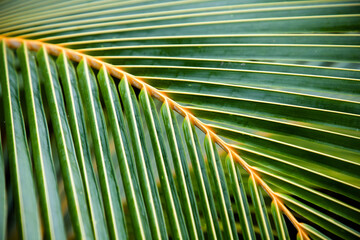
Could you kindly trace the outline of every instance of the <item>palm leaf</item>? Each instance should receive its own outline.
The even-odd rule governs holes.
[[[184,239],[225,238],[300,239],[359,238],[360,164],[359,143],[360,104],[359,37],[360,4],[356,1],[336,0],[292,1],[253,1],[242,3],[235,1],[121,1],[35,1],[4,1],[0,10],[1,58],[1,84],[0,101],[3,153],[0,150],[0,183],[0,238],[52,238],[120,239],[125,238],[149,239],[178,238]]]

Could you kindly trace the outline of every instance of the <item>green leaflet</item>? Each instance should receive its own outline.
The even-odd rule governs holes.
[[[275,224],[279,239],[284,240],[289,239],[289,236],[285,221],[283,216],[278,205],[273,201],[271,204],[271,210]]]
[[[225,5],[216,4],[216,1],[202,2],[200,10],[197,2],[182,1],[177,3],[167,2],[152,2],[144,6],[141,2],[110,3],[100,6],[103,8],[110,8],[115,10],[116,16],[112,18],[112,22],[108,23],[109,17],[105,15],[103,18],[93,18],[95,14],[87,14],[89,19],[86,23],[91,23],[84,26],[79,24],[83,23],[80,14],[72,14],[77,13],[76,9],[71,9],[65,13],[70,14],[71,20],[75,20],[73,24],[65,22],[63,29],[51,29],[56,25],[57,21],[53,19],[48,19],[44,16],[35,14],[33,22],[29,23],[21,18],[16,20],[17,25],[13,26],[5,23],[2,26],[5,32],[15,30],[10,35],[30,32],[30,34],[24,34],[28,37],[52,35],[61,35],[61,33],[80,34],[75,30],[92,29],[97,30],[97,27],[106,27],[109,31],[119,30],[115,27],[127,24],[133,27],[138,25],[151,27],[157,29],[159,25],[169,25],[173,28],[178,28],[187,26],[181,20],[186,19],[185,23],[191,22],[194,28],[203,25],[204,30],[208,30],[211,25],[221,24],[224,25],[229,24],[228,19],[233,20],[229,23],[247,23],[254,28],[247,29],[247,32],[263,32],[267,30],[260,27],[263,23],[266,27],[266,22],[280,20],[284,17],[283,21],[287,21],[292,19],[287,12],[291,12],[293,16],[297,17],[303,15],[316,21],[318,16],[327,14],[356,13],[356,0],[349,3],[340,0],[340,4],[335,4],[331,1],[298,1],[292,2],[270,1],[266,2],[260,1],[254,1],[250,3],[240,4],[236,1],[230,1]],[[298,31],[308,31],[315,26],[303,26],[300,22]],[[47,23],[53,23],[46,27],[41,26],[37,29],[36,25],[44,21],[44,18]],[[327,26],[325,22],[321,31],[327,31],[335,26]],[[145,22],[142,18],[140,23],[131,17],[145,18]],[[288,26],[283,22],[285,31],[294,26]],[[64,12],[56,12],[54,16],[65,15]],[[135,5],[140,5],[142,11],[139,13]],[[35,24],[36,33],[32,33],[31,30]],[[340,26],[345,29],[348,27],[357,27],[349,24],[350,26]],[[182,29],[178,32],[183,33],[185,29]],[[223,18],[228,15],[232,17]],[[68,18],[64,19],[60,17],[60,21]],[[235,30],[229,27],[227,29]],[[255,26],[259,27],[254,29]]]
[[[115,146],[119,162],[122,179],[128,202],[136,239],[147,239],[151,238],[151,234],[143,198],[140,188],[138,180],[136,176],[135,168],[128,140],[126,136],[126,129],[118,93],[112,78],[108,74],[106,68],[103,67],[98,74],[99,83],[102,94],[110,120],[111,127],[114,138]]]
[[[80,41],[81,37],[88,36],[95,38],[104,34],[111,34],[112,37],[119,38],[131,37],[134,30],[138,37],[151,36],[155,36],[160,33],[164,36],[181,35],[192,33],[204,35],[210,32],[217,35],[234,33],[278,33],[311,32],[316,30],[320,32],[353,31],[359,28],[355,23],[360,19],[360,17],[357,11],[360,6],[348,5],[338,5],[332,4],[332,7],[325,5],[318,7],[316,5],[305,8],[279,8],[277,12],[273,9],[262,11],[237,12],[223,11],[219,14],[210,14],[209,18],[206,15],[199,19],[199,16],[195,16],[181,15],[174,19],[145,19],[148,21],[120,22],[116,22],[116,26],[111,26],[106,29],[99,29],[98,26],[88,26],[85,32],[77,32],[74,28],[63,32],[55,33],[41,32],[34,35],[24,35],[27,37],[35,36],[42,39],[56,43],[66,41]],[[225,54],[231,54],[230,51]]]
[[[255,207],[255,213],[257,221],[259,226],[262,239],[274,239],[271,229],[271,228],[263,197],[261,191],[256,183],[256,181],[253,175],[250,175],[248,183],[251,194],[252,201]]]
[[[138,104],[134,93],[125,75],[119,86],[119,90],[125,111],[127,122],[128,122],[132,145],[134,150],[135,160],[137,168],[140,186],[142,190],[149,221],[151,231],[153,239],[167,238],[167,232],[165,226],[164,218],[159,195],[156,184],[154,179],[152,170],[144,139],[144,132]]]
[[[200,223],[200,219],[192,185],[188,168],[185,154],[185,150],[181,136],[178,124],[174,112],[166,101],[161,108],[161,113],[165,127],[173,159],[176,175],[180,190],[180,200],[182,204],[182,208],[190,239],[204,239]]]
[[[308,224],[302,223],[302,225],[304,228],[309,234],[309,235],[315,239],[324,240],[330,240],[330,238],[326,236],[314,228],[309,225]]]
[[[109,9],[116,13],[115,17],[111,18],[105,14],[100,18],[96,18],[97,12],[87,14],[87,21],[85,26],[81,25],[83,16],[78,11],[86,6],[93,7],[93,3],[84,3],[82,2],[67,4],[59,11],[53,12],[51,16],[56,16],[61,19],[53,19],[43,14],[38,15],[29,10],[25,16],[33,16],[33,21],[29,23],[24,17],[17,16],[17,12],[4,12],[8,16],[16,17],[13,21],[16,25],[12,24],[12,21],[5,21],[1,26],[4,32],[16,30],[10,33],[11,35],[31,32],[24,36],[60,35],[65,32],[70,33],[79,33],[75,30],[79,30],[98,29],[95,27],[107,27],[106,29],[113,30],[119,25],[129,24],[131,26],[147,26],[168,25],[172,23],[184,23],[180,20],[186,19],[185,23],[189,22],[194,24],[196,28],[199,22],[203,25],[204,31],[209,29],[209,25],[220,24],[225,25],[228,21],[221,21],[226,19],[236,20],[238,19],[250,24],[253,28],[248,29],[244,32],[263,32],[267,30],[262,28],[255,28],[256,25],[266,24],[267,19],[273,17],[284,17],[284,31],[289,32],[288,28],[294,27],[294,23],[289,25],[289,12],[292,13],[290,16],[309,16],[314,22],[318,14],[322,15],[331,14],[356,13],[357,6],[355,1],[339,1],[340,4],[334,4],[334,1],[296,1],[292,2],[284,1],[269,1],[265,2],[257,0],[245,3],[240,3],[236,1],[230,1],[225,5],[221,5],[214,1],[201,2],[200,7],[198,1],[192,2],[187,1],[177,2],[151,2],[147,5],[142,2],[119,2],[117,3],[107,2],[96,7],[103,9]],[[329,28],[336,28],[340,30],[355,27],[355,25],[343,20],[349,25],[345,25],[328,26],[325,21],[320,29],[323,31],[329,31]],[[304,26],[299,22],[299,31],[309,31],[315,27],[310,25]],[[59,20],[64,22],[63,29],[53,29]],[[39,11],[45,14],[47,9],[42,6]],[[47,26],[36,26],[44,22],[48,24]],[[135,17],[140,18],[141,22],[131,19]],[[64,21],[69,19],[72,20],[71,23]],[[114,20],[108,24],[109,19]],[[278,26],[274,28],[279,31]],[[58,6],[54,3],[54,8]],[[31,33],[33,29],[36,33]],[[230,16],[225,19],[224,16]],[[238,32],[244,29],[240,28]]]
[[[247,194],[244,187],[242,177],[239,168],[235,163],[232,155],[228,155],[226,158],[227,165],[230,178],[230,184],[232,189],[236,204],[238,213],[241,216],[239,220],[240,220],[243,238],[247,240],[255,239],[255,233],[253,227],[253,225],[249,208],[249,204],[247,198]]]
[[[35,57],[27,48],[27,47],[24,43],[17,51],[20,62],[25,89],[25,94],[27,113],[29,125],[32,150],[39,194],[40,194],[40,198],[41,208],[45,226],[45,237],[51,239],[65,239],[65,233],[57,187],[57,183],[53,163],[47,124],[42,102],[40,88],[40,84]]]
[[[356,223],[360,223],[360,210],[344,202],[340,201],[333,197],[328,196],[321,192],[306,186],[300,179],[286,179],[276,175],[277,174],[260,168],[255,169],[260,173],[262,173],[263,178],[268,182],[280,188],[290,192],[299,196],[303,199],[312,203],[328,211],[332,211],[338,215]]]
[[[82,238],[94,238],[90,221],[84,189],[78,165],[70,129],[66,116],[64,103],[60,89],[60,85],[54,61],[50,58],[44,49],[43,49],[38,52],[38,59],[41,71],[45,81],[46,96],[50,106],[50,115],[54,130],[62,172],[64,177],[65,188],[69,202],[70,214],[74,222],[74,226],[77,237]]]
[[[191,124],[190,119],[186,117],[183,123],[183,129],[188,150],[194,170],[198,187],[200,192],[200,199],[207,227],[208,238],[221,239],[220,226],[219,228],[218,219],[215,207],[213,196],[208,178],[206,172],[205,165],[198,138],[193,125]]]
[[[312,142],[299,136],[300,137],[276,133],[272,131],[266,132],[263,134],[259,134],[259,130],[246,127],[239,129],[232,129],[229,125],[219,126],[214,124],[212,126],[216,131],[229,136],[229,138],[239,141],[242,139],[246,139],[249,145],[258,146],[265,146],[274,152],[279,151],[286,153],[289,157],[293,157],[300,161],[305,162],[305,166],[318,166],[319,171],[323,171],[324,166],[327,166],[328,170],[342,169],[343,174],[356,179],[357,170],[360,170],[360,164],[357,158],[357,152],[340,147],[336,147],[322,143]],[[317,158],[316,163],[312,162],[309,157]],[[308,156],[306,159],[303,155]],[[328,151],[324,150],[328,147]],[[332,175],[337,175],[333,173]]]
[[[225,52],[226,56],[231,59],[245,59],[254,58],[252,59],[287,61],[292,60],[300,60],[337,61],[341,55],[343,61],[356,62],[360,62],[357,57],[360,53],[360,49],[356,46],[329,45],[295,44],[279,44],[269,43],[265,44],[234,43],[209,44],[201,42],[198,42],[194,44],[175,44],[163,45],[123,46],[116,48],[110,46],[108,50],[106,47],[85,49],[87,54],[99,56],[115,55],[118,56],[124,55],[143,56],[157,56],[158,51],[173,52],[177,49],[181,48],[181,53],[176,56],[180,58],[190,56],[193,58],[198,58],[205,57],[211,59],[218,59],[221,52]],[[195,49],[201,47],[206,54],[201,52],[197,53]],[[272,52],[277,52],[276,58],[270,53]],[[314,57],[312,52],[317,52],[318,54]]]
[[[108,232],[102,202],[101,195],[98,188],[92,164],[91,159],[88,141],[86,133],[86,129],[80,93],[78,87],[78,83],[75,70],[72,64],[63,53],[57,58],[57,64],[64,94],[71,131],[76,153],[78,164],[82,175],[82,179],[89,208],[90,216],[94,234],[96,239],[108,239]]]
[[[20,236],[24,239],[40,239],[40,222],[37,205],[35,185],[32,174],[31,160],[26,139],[26,136],[23,117],[20,106],[19,95],[18,81],[14,64],[15,59],[13,53],[7,49],[5,41],[1,41],[1,58],[0,63],[1,71],[1,82],[5,114],[6,134],[8,143],[9,159],[9,165],[17,215],[17,219],[20,229]]]
[[[359,199],[359,195],[357,194],[359,190],[357,186],[355,177],[344,175],[340,172],[335,176],[336,172],[332,169],[320,167],[316,162],[311,162],[309,158],[299,159],[290,155],[290,154],[285,155],[271,149],[269,143],[264,141],[266,147],[262,147],[257,144],[245,144],[242,146],[234,146],[235,150],[240,150],[244,156],[248,159],[248,162],[254,166],[258,166],[264,168],[268,168],[268,164],[271,162],[272,168],[282,173],[282,175],[293,177],[294,175],[307,182],[339,193],[350,198]],[[249,140],[254,141],[253,136],[248,136],[237,133],[237,137],[241,136],[241,137],[245,143]],[[216,129],[216,132],[220,134],[228,130]],[[347,180],[348,178],[352,180],[344,181],[343,179]],[[257,141],[258,144],[263,141]]]
[[[301,214],[312,221],[318,223],[316,224],[320,226],[330,232],[331,232],[344,239],[351,239],[360,237],[360,232],[329,216],[291,197],[284,194],[278,194],[285,202],[291,209],[300,214]]]
[[[118,184],[116,180],[111,158],[104,116],[102,110],[97,82],[94,74],[87,64],[86,59],[85,59],[78,65],[77,69],[79,80],[80,91],[82,96],[85,109],[90,124],[97,164],[99,173],[99,177],[106,215],[110,236],[113,239],[122,239],[126,238],[126,228],[122,204],[120,196]]]
[[[151,139],[158,171],[162,190],[165,194],[166,206],[166,212],[167,212],[172,232],[172,237],[176,239],[189,239],[185,224],[184,219],[176,190],[169,163],[169,159],[165,149],[165,142],[162,131],[161,132],[160,122],[157,111],[155,105],[146,88],[143,88],[139,96],[140,102],[144,112]]]
[[[5,171],[3,153],[2,149],[1,138],[0,139],[0,237],[1,239],[5,239],[6,234],[7,216],[7,199],[6,192],[5,175]],[[1,133],[0,131],[0,135],[1,137]]]
[[[34,163],[37,180],[38,189],[40,197],[41,208],[45,226],[45,237],[51,239],[65,239],[65,233],[61,210],[60,202],[57,190],[57,186],[56,175],[54,169],[47,124],[42,102],[40,88],[40,82],[35,58],[31,52],[27,49],[26,45],[22,45],[17,51],[23,75],[25,90],[25,94],[27,113],[28,118]]]
[[[220,121],[230,124],[234,124],[242,115],[245,123],[250,119],[259,119],[251,121],[250,126],[254,126],[261,129],[258,122],[267,119],[269,125],[276,125],[271,122],[283,122],[285,126],[290,125],[297,126],[298,130],[303,129],[313,128],[314,130],[318,129],[317,133],[327,132],[331,137],[327,142],[333,143],[338,138],[343,139],[346,137],[348,140],[358,136],[357,132],[352,132],[348,129],[356,127],[356,120],[358,117],[358,105],[354,104],[357,108],[352,108],[352,112],[348,113],[341,111],[316,107],[303,106],[296,104],[291,104],[279,102],[268,101],[261,99],[255,99],[243,98],[239,95],[235,96],[229,96],[217,94],[211,94],[193,93],[179,90],[181,91],[172,91],[166,92],[170,97],[184,103],[189,104],[198,109],[204,109],[202,115],[208,114],[207,118],[211,120],[209,110],[215,110],[213,114]],[[225,118],[225,116],[220,120],[218,114],[220,110],[226,114],[236,113],[237,117],[233,119]],[[267,132],[273,132],[274,130],[265,125],[263,125]],[[345,145],[348,147],[354,147],[353,143],[349,142]],[[338,125],[331,124],[338,121],[342,121],[342,125]],[[272,95],[272,92],[264,93],[265,96]],[[289,129],[284,128],[280,133]],[[327,118],[321,123],[323,117]],[[341,106],[341,101],[336,105]],[[301,118],[298,114],[305,115]],[[300,135],[310,136],[303,133]],[[302,98],[301,101],[307,101]],[[331,133],[336,135],[332,137]],[[289,99],[287,96],[285,99]],[[324,151],[324,149],[319,150]]]
[[[216,198],[220,207],[220,213],[224,231],[226,239],[238,239],[235,224],[234,216],[231,208],[231,204],[226,184],[226,182],[219,155],[215,145],[211,138],[210,134],[208,133],[205,138],[205,148],[209,165],[210,165],[210,170],[211,176],[215,185],[215,189]]]

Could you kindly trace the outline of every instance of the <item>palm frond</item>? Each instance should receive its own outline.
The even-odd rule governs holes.
[[[92,2],[81,1],[44,3],[36,1],[26,4],[20,1],[6,2],[0,18],[1,50],[1,108],[6,126],[3,136],[4,166],[6,181],[0,177],[1,202],[8,202],[8,214],[0,214],[0,236],[14,237],[17,228],[22,238],[60,238],[71,237],[91,239],[156,238],[197,239],[212,238],[237,239],[241,234],[244,239],[285,239],[297,237],[301,239],[359,238],[360,152],[359,114],[360,106],[359,34],[360,4],[356,1],[338,1],[324,0],[283,2],[255,0],[247,3],[208,1],[130,1],[116,2],[105,0]],[[16,225],[7,215],[17,211]],[[65,194],[56,190],[63,182]],[[0,171],[4,171],[0,154]],[[65,218],[69,213],[71,224]]]

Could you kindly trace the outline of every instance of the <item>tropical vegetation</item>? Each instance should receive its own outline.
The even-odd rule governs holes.
[[[38,1],[3,0],[0,11],[0,239],[276,239],[360,239],[360,2],[344,0],[268,1],[260,0],[239,1],[189,0],[170,1],[134,0],[120,1],[106,0]]]

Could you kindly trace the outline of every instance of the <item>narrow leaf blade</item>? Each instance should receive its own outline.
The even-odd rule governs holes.
[[[203,210],[205,217],[207,228],[208,236],[209,238],[220,239],[222,238],[219,225],[213,197],[209,181],[206,172],[204,160],[202,155],[201,150],[200,144],[194,128],[190,121],[189,117],[186,117],[183,123],[183,128],[185,136],[185,139],[191,160],[194,170],[198,187],[200,192],[200,199]]]
[[[289,239],[289,236],[287,228],[284,217],[280,211],[279,206],[277,203],[278,202],[273,201],[271,204],[271,209],[273,217],[278,235],[278,237],[280,240],[284,240]]]
[[[115,144],[115,147],[119,162],[121,174],[129,208],[136,239],[147,239],[151,238],[151,234],[143,198],[137,178],[129,144],[126,134],[125,123],[122,113],[121,106],[117,90],[112,78],[107,72],[106,68],[103,67],[99,72],[98,77],[101,90],[109,117]]]
[[[215,145],[211,138],[210,134],[208,133],[205,138],[205,148],[207,155],[208,162],[210,166],[210,170],[211,176],[215,185],[216,197],[219,205],[221,218],[224,231],[226,239],[237,239],[237,235],[234,217],[231,207],[231,204],[226,184],[226,181],[218,153]]]
[[[1,58],[0,63],[1,70],[0,73],[5,113],[6,133],[8,143],[9,159],[9,165],[15,203],[20,231],[20,236],[24,239],[40,239],[41,237],[40,222],[38,212],[34,179],[33,180],[31,161],[27,143],[23,117],[20,104],[19,95],[18,82],[15,67],[15,60],[12,52],[7,49],[5,41],[2,41],[0,54]]]
[[[66,104],[69,122],[79,167],[82,175],[82,179],[89,208],[92,226],[94,233],[96,239],[109,239],[108,231],[103,208],[102,200],[96,180],[94,170],[92,165],[90,152],[86,130],[84,115],[80,93],[78,87],[78,83],[76,73],[74,67],[63,52],[57,59],[57,64],[61,81],[63,87],[63,91]]]
[[[3,154],[1,140],[1,131],[0,133],[0,239],[5,239],[6,234],[7,218],[7,200],[6,191],[5,172],[5,168]]]
[[[170,108],[168,102],[165,102],[161,108],[161,112],[167,135],[173,159],[177,180],[180,190],[180,199],[182,204],[182,208],[186,223],[190,239],[204,239],[201,227],[200,219],[192,184],[188,167],[188,163],[186,159],[185,151],[179,128],[174,112]]]
[[[249,178],[249,186],[251,194],[251,196],[255,209],[255,213],[258,225],[259,225],[261,235],[263,239],[273,239],[273,235],[271,230],[271,226],[269,220],[268,215],[266,211],[266,208],[262,194],[256,182],[255,178],[252,174]]]
[[[121,99],[123,103],[131,137],[132,145],[134,152],[137,168],[140,186],[144,195],[145,206],[146,206],[148,217],[153,239],[159,239],[168,237],[165,225],[165,221],[158,191],[153,175],[151,166],[144,139],[144,132],[141,119],[139,107],[134,92],[125,75],[120,83],[119,88]]]
[[[84,100],[83,101],[88,118],[90,124],[98,170],[103,199],[104,201],[105,211],[111,239],[123,239],[127,236],[124,216],[122,204],[118,186],[116,180],[109,147],[106,124],[100,100],[99,91],[94,74],[88,65],[86,58],[80,62],[77,68],[80,84],[80,91]]]
[[[77,237],[87,238],[91,239],[94,238],[92,228],[82,181],[76,157],[76,155],[68,122],[60,85],[54,62],[48,55],[43,47],[38,53],[38,59],[41,71],[45,80],[46,97],[50,107],[50,115],[53,126],[60,162],[64,180],[64,184],[69,203],[70,215],[72,219],[75,232]]]
[[[243,184],[242,177],[240,171],[236,165],[232,156],[233,155],[228,155],[226,159],[233,193],[237,207],[238,213],[240,217],[239,218],[244,239],[248,240],[255,239],[255,234],[252,221],[251,216],[249,205],[246,192]]]
[[[188,238],[188,234],[186,229],[184,220],[175,186],[170,167],[167,153],[165,149],[165,143],[162,131],[161,132],[160,121],[156,109],[155,105],[146,88],[143,88],[139,96],[140,102],[144,112],[151,139],[160,180],[162,190],[165,196],[166,210],[170,223],[170,227],[172,231],[172,237],[176,239],[184,239]]]
[[[59,197],[57,190],[57,183],[54,168],[50,143],[50,139],[45,115],[42,102],[40,88],[40,83],[36,64],[34,56],[29,51],[25,45],[22,45],[18,50],[18,54],[23,75],[25,90],[25,95],[31,143],[38,188],[40,197],[41,209],[45,227],[45,237],[51,239],[65,239],[65,230],[62,215]]]

